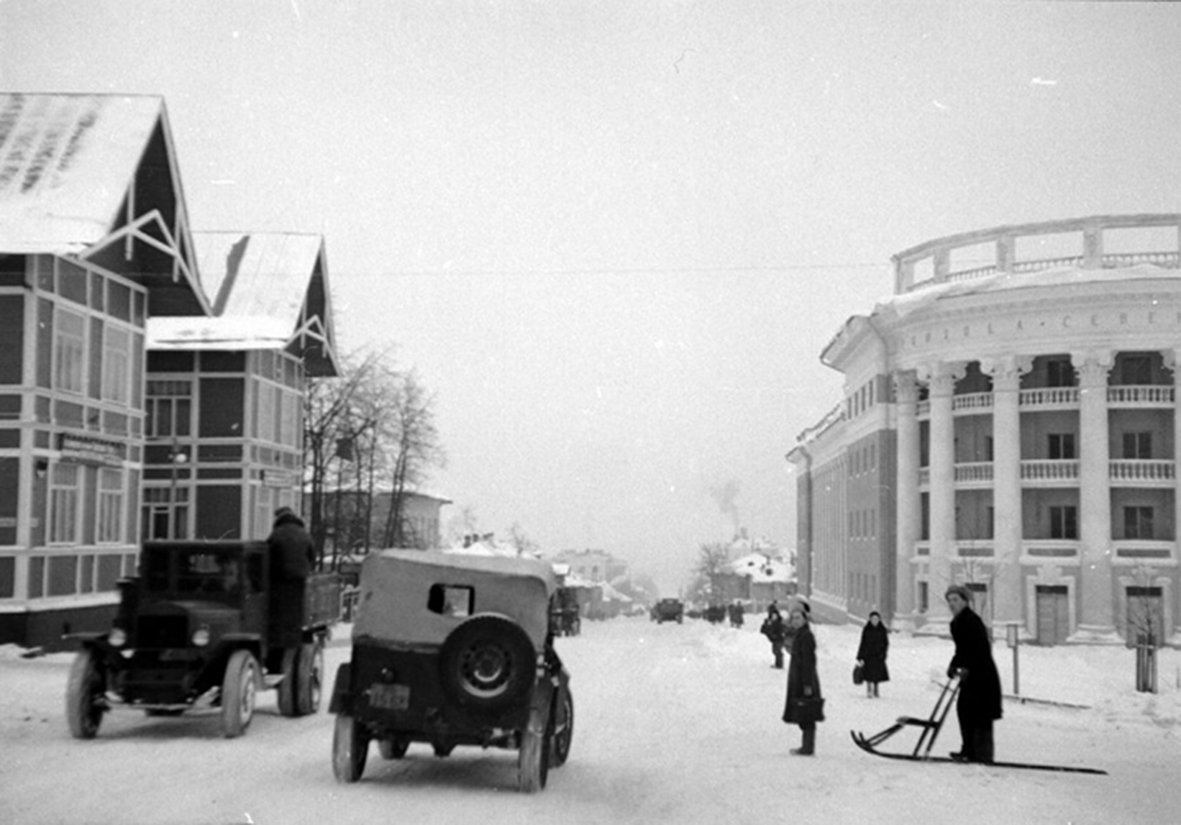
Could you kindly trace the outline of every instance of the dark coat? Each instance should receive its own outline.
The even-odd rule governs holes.
[[[272,565],[272,574],[275,579],[288,581],[305,580],[315,566],[316,557],[314,544],[302,520],[295,513],[287,512],[276,517],[273,529],[267,540],[270,546]]]
[[[867,622],[863,629],[856,659],[864,663],[862,671],[863,678],[867,682],[876,683],[889,681],[889,675],[886,661],[889,642],[888,637],[888,629],[881,622],[877,625]]]
[[[999,676],[991,651],[991,638],[981,618],[970,607],[966,607],[950,622],[950,630],[955,646],[955,653],[948,667],[948,677],[952,676],[960,669],[964,669],[956,711],[969,722],[988,722],[1002,718],[1002,694]]]
[[[780,647],[784,644],[787,634],[787,626],[780,613],[775,613],[769,613],[767,617],[761,625],[760,631],[771,643],[773,647]]]
[[[799,724],[801,720],[797,719],[793,707],[795,700],[805,697],[805,687],[811,687],[809,695],[816,698],[821,698],[820,684],[816,664],[816,649],[815,638],[808,624],[793,634],[787,678],[787,690],[783,722]]]

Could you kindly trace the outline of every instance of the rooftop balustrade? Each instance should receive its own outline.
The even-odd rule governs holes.
[[[1005,226],[948,236],[923,243],[895,255],[895,294],[901,294],[932,285],[979,279],[1003,273],[1027,273],[1067,266],[1089,269],[1113,269],[1148,264],[1170,269],[1181,269],[1181,214],[1108,215],[1047,222]]]

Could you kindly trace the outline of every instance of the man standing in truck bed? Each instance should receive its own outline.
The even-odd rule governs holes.
[[[290,507],[280,507],[275,513],[273,528],[267,540],[270,550],[272,589],[272,599],[271,614],[275,628],[285,634],[294,631],[297,636],[302,620],[304,589],[307,578],[315,567],[316,557],[314,544],[302,520]]]

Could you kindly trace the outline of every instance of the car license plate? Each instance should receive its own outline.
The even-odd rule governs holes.
[[[399,684],[382,684],[374,683],[368,691],[369,703],[372,707],[390,710],[406,710],[409,706],[410,690],[408,686]]]

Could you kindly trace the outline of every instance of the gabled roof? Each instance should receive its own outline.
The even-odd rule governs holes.
[[[164,101],[159,96],[0,93],[0,254],[50,254],[88,259],[143,284],[148,290],[153,314],[208,314],[210,308],[201,289],[192,255],[187,218]]]
[[[216,319],[150,319],[148,327],[150,349],[285,349],[303,358],[309,375],[326,376],[339,374],[335,344],[323,239],[320,235],[292,233],[194,232],[193,236],[197,259]]]

